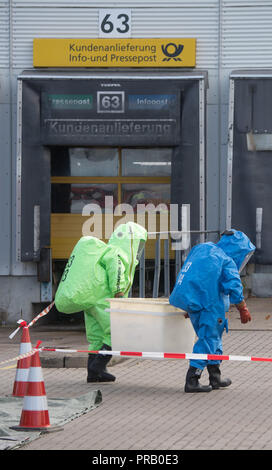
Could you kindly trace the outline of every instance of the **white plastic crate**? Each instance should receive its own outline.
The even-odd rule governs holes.
[[[153,299],[149,298],[115,298],[109,300],[110,306],[112,350],[121,351],[156,352],[188,353],[192,352],[195,339],[195,333],[190,320],[184,317],[185,312],[170,305],[167,298],[162,298]]]

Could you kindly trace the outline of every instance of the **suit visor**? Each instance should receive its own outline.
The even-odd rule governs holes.
[[[136,257],[137,261],[139,261],[142,255],[144,248],[145,244],[145,240],[140,240],[137,253]]]
[[[254,253],[254,251],[251,251],[251,252],[247,254],[245,258],[240,267],[239,272],[240,274],[242,271],[245,267]]]

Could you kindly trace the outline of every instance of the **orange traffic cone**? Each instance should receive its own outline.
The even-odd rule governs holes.
[[[38,349],[31,357],[31,363],[29,371],[26,394],[24,398],[20,422],[18,426],[11,427],[11,429],[28,431],[50,431],[63,429],[59,427],[52,428],[50,424],[47,401],[40,359]],[[40,343],[39,341],[34,349],[37,349]]]
[[[31,356],[24,358],[17,361],[17,367],[14,385],[13,387],[13,391],[12,395],[16,397],[24,397],[26,393],[27,384],[28,379],[28,375],[31,362]],[[32,346],[30,340],[29,329],[26,322],[24,320],[20,325],[23,329],[22,335],[19,352],[19,355],[27,353],[32,350]]]

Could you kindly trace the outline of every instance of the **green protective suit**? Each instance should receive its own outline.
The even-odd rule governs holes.
[[[105,309],[109,309],[109,303],[106,299],[114,297],[117,293],[121,292],[127,297],[133,281],[135,271],[142,249],[147,238],[147,232],[143,227],[133,222],[128,222],[117,227],[111,236],[107,244],[97,238],[89,236],[82,237],[75,246],[66,266],[55,297],[55,305],[60,312],[67,313],[84,312],[86,335],[90,350],[100,350],[103,344],[111,345],[110,313]]]

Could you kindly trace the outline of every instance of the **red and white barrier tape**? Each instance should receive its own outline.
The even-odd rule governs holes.
[[[114,356],[131,357],[139,357],[149,359],[183,359],[188,360],[192,359],[209,360],[218,360],[237,361],[241,361],[272,362],[272,358],[262,357],[230,355],[218,355],[206,354],[184,353],[171,353],[155,352],[113,351],[102,350],[98,351],[81,350],[71,349],[67,349],[47,348],[45,347],[40,350],[45,351],[52,351],[66,353],[86,353],[110,355]]]
[[[19,325],[20,326],[9,335],[9,338],[12,339],[20,329],[22,327],[26,327],[27,325],[27,321],[26,323],[25,321],[21,319],[16,322],[19,324]]]
[[[26,353],[24,353],[20,355],[10,359],[5,360],[0,362],[0,365],[5,364],[10,362],[14,362],[25,358],[31,356],[37,352],[38,351],[42,351],[41,347],[39,350],[39,345],[42,343],[39,341],[34,349],[31,350]]]
[[[54,301],[49,305],[33,319],[28,325],[29,328],[31,326],[38,321],[38,319],[46,315],[47,315],[54,305],[55,302]]]
[[[50,351],[66,353],[78,353],[99,354],[116,356],[129,357],[136,357],[148,359],[182,359],[188,360],[192,359],[211,360],[222,360],[233,361],[272,362],[272,357],[259,357],[251,356],[229,355],[196,354],[194,353],[174,353],[152,352],[118,351],[110,351],[104,350],[92,351],[88,350],[66,349],[51,348],[43,347],[39,348],[41,341],[38,341],[35,348],[28,352],[7,360],[0,362],[0,365],[19,360],[35,354],[37,351],[42,352]]]
[[[9,338],[12,339],[22,327],[29,327],[31,326],[38,321],[38,319],[48,314],[49,312],[52,308],[55,302],[54,301],[49,305],[41,312],[27,325],[27,322],[21,319],[16,322],[19,324],[19,327],[15,330],[9,335]]]

